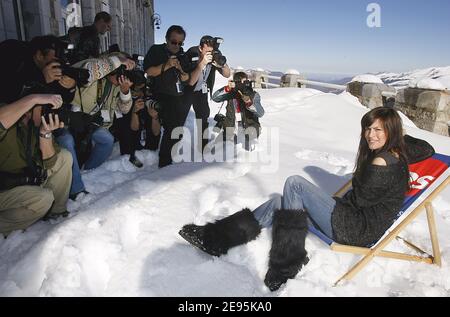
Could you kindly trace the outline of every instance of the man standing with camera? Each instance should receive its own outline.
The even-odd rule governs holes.
[[[100,55],[100,37],[110,31],[112,27],[112,18],[110,14],[106,12],[99,12],[95,17],[94,24],[80,28],[81,27],[74,27],[68,30],[68,35],[63,37],[76,45],[70,57],[70,60],[72,64],[91,58],[98,58]]]
[[[144,61],[144,69],[148,75],[154,78],[154,91],[155,99],[161,103],[161,111],[160,116],[164,130],[163,136],[161,141],[159,167],[161,168],[172,164],[172,148],[179,140],[171,138],[172,131],[176,128],[184,125],[183,116],[183,97],[185,84],[189,81],[190,75],[183,70],[180,63],[179,58],[183,53],[182,47],[186,37],[186,31],[180,26],[174,25],[169,28],[166,34],[166,43],[159,45],[153,45],[147,54]]]
[[[33,120],[33,112],[41,112],[34,106],[48,104],[54,109],[60,108],[62,104],[62,98],[58,95],[38,95],[32,94],[10,104],[0,104],[0,233],[6,236],[13,231],[24,229],[45,216],[50,219],[60,216],[67,216],[66,205],[68,199],[72,174],[71,175],[72,157],[69,152],[56,148],[51,133],[65,125],[59,121],[58,115],[50,115],[48,119]]]
[[[231,74],[230,68],[226,63],[226,59],[219,50],[219,46],[224,40],[220,38],[213,38],[212,36],[206,35],[201,38],[200,45],[191,48],[185,53],[189,56],[199,56],[199,63],[191,75],[189,83],[192,87],[186,90],[185,98],[186,102],[186,111],[184,117],[185,122],[192,103],[197,121],[201,120],[201,127],[197,127],[198,133],[202,141],[202,152],[208,143],[208,138],[203,137],[208,128],[208,119],[210,116],[210,109],[208,101],[208,90],[211,96],[214,87],[216,70],[225,78],[229,78]]]

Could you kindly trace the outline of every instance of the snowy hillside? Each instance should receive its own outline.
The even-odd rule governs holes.
[[[16,232],[6,240],[0,240],[0,296],[450,296],[450,187],[436,199],[436,218],[443,259],[443,269],[428,265],[383,259],[376,259],[352,281],[340,287],[331,287],[335,280],[351,267],[358,258],[350,255],[331,252],[328,247],[315,237],[308,236],[306,246],[311,260],[294,281],[290,280],[279,292],[271,293],[263,284],[271,242],[271,230],[264,230],[258,239],[245,246],[234,248],[225,257],[213,258],[196,250],[185,242],[177,233],[184,224],[193,222],[199,224],[229,215],[245,207],[256,208],[273,194],[282,191],[285,179],[291,175],[302,175],[329,193],[333,193],[351,177],[359,139],[361,117],[368,111],[358,103],[357,99],[346,93],[340,95],[326,94],[310,89],[283,88],[260,91],[266,112],[261,124],[268,129],[263,132],[257,154],[260,159],[255,163],[181,163],[161,170],[157,170],[157,155],[149,152],[137,153],[145,162],[145,170],[136,170],[125,158],[114,156],[99,169],[83,174],[89,195],[80,202],[70,204],[71,218],[51,224],[40,222],[25,232]],[[440,153],[450,155],[450,139],[415,128],[408,120],[405,127],[411,135],[428,140]],[[425,217],[421,217],[408,228],[404,236],[430,251]],[[264,138],[278,136],[280,142],[270,147],[265,144]],[[395,241],[391,250],[406,252],[405,246]],[[193,130],[193,113],[190,113],[188,127]],[[220,105],[214,104],[211,112],[213,117]],[[239,158],[244,158],[244,152],[239,151]]]
[[[382,73],[376,74],[384,83],[393,86],[397,88],[403,88],[408,87],[411,81],[416,82],[422,79],[434,79],[445,88],[450,89],[450,66],[446,67],[438,67],[416,70],[399,74],[393,73]]]

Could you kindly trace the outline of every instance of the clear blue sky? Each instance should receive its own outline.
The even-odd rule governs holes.
[[[386,71],[399,72],[435,66],[450,66],[450,0],[444,0],[292,0],[155,0],[155,8],[162,18],[161,29],[156,31],[156,43],[163,43],[166,29],[173,24],[182,25],[188,33],[185,48],[198,44],[202,35],[222,36],[225,40],[222,50],[229,60],[230,65],[251,68],[261,67],[267,69],[283,71],[294,68],[302,72],[352,74],[357,73]],[[381,28],[369,28],[366,21],[369,14],[366,7],[371,3],[378,3],[381,7]]]

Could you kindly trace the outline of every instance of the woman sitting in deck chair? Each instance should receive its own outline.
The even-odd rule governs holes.
[[[190,224],[183,227],[179,234],[187,241],[210,255],[219,256],[227,253],[230,248],[249,242],[258,236],[262,228],[273,226],[272,243],[269,260],[269,268],[264,281],[271,291],[277,290],[289,279],[294,278],[300,270],[309,260],[304,246],[308,228],[308,221],[332,240],[342,244],[366,247],[375,244],[393,224],[404,201],[406,192],[409,188],[409,176],[408,165],[429,158],[434,154],[434,150],[427,142],[403,135],[403,131],[401,118],[395,110],[387,108],[378,108],[371,111],[364,116],[361,123],[362,127],[361,137],[354,175],[352,181],[353,188],[342,198],[334,198],[300,176],[289,177],[285,183],[283,195],[270,200],[252,212],[247,208],[224,219],[202,226]]]

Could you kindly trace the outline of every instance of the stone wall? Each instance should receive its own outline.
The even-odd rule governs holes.
[[[395,105],[394,107],[409,117],[419,128],[445,136],[449,136],[450,106],[450,92],[446,91],[429,90],[416,88],[405,88],[407,89],[400,90],[397,95]]]
[[[372,109],[383,106],[383,97],[382,93],[386,91],[388,92],[395,93],[396,89],[387,85],[383,84],[368,83],[356,82],[352,82],[347,85],[347,91],[359,99],[360,103],[369,108]]]

